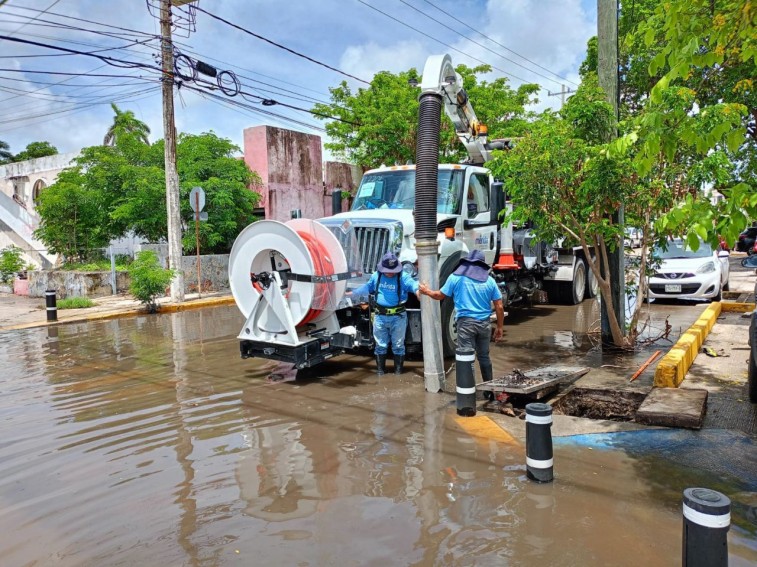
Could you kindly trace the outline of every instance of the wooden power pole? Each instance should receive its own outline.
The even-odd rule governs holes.
[[[605,92],[609,103],[613,106],[615,118],[618,118],[619,95],[618,74],[618,0],[597,0],[598,12],[597,20],[598,24],[598,77],[599,85]],[[614,252],[608,252],[609,266],[603,266],[604,274],[609,273],[615,314],[621,329],[625,329],[625,274],[623,240],[621,236]],[[608,306],[602,301],[601,319],[602,340],[604,344],[612,344],[612,336],[609,324]],[[622,230],[624,223],[624,206],[622,202],[618,211],[613,216],[613,223],[619,225]],[[617,137],[617,130],[613,125],[612,137]]]
[[[163,75],[162,80],[163,120],[165,149],[164,153],[165,165],[168,239],[169,267],[175,270],[176,275],[172,281],[170,289],[172,302],[183,302],[185,298],[184,293],[184,275],[181,262],[182,254],[182,241],[179,193],[179,184],[176,166],[176,135],[174,115],[173,82],[173,69],[174,63],[171,33],[171,0],[160,0],[161,53]]]

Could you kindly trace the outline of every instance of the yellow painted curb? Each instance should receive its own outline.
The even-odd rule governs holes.
[[[486,416],[477,415],[472,417],[466,417],[456,416],[455,421],[465,432],[474,437],[514,445],[519,445],[518,441],[511,435],[505,431],[490,418]]]
[[[754,303],[727,302],[722,302],[722,311],[727,312],[738,312],[742,313],[754,311],[755,307]]]
[[[656,368],[654,379],[654,387],[677,387],[681,384],[704,342],[707,336],[712,329],[721,312],[746,312],[754,310],[754,304],[748,303],[722,302],[712,302],[697,320],[679,339],[666,355],[661,358]]]

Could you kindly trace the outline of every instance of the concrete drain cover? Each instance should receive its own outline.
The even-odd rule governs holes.
[[[681,427],[693,429],[701,429],[705,414],[708,391],[703,389],[655,388],[649,394],[637,410],[635,421],[641,424],[672,427]]]
[[[560,384],[575,380],[587,373],[590,368],[580,367],[558,366],[548,366],[526,371],[525,372],[515,368],[511,373],[491,381],[478,384],[477,389],[482,391],[505,392],[512,394],[529,394],[538,399],[551,392],[557,390]]]

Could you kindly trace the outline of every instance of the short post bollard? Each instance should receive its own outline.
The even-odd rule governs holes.
[[[47,315],[47,321],[52,322],[57,321],[57,307],[56,290],[46,290],[45,292]]]
[[[553,482],[553,450],[551,434],[552,416],[552,406],[542,403],[531,403],[526,405],[526,447],[527,477],[538,482]]]
[[[728,567],[728,553],[727,536],[730,526],[730,499],[724,495],[716,491],[704,488],[686,488],[683,493],[683,549],[682,566],[687,567]]]
[[[475,350],[464,350],[456,349],[456,402],[458,415],[468,417],[476,415],[476,393],[474,373]]]

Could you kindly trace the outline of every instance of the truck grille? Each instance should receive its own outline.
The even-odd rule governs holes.
[[[386,228],[356,226],[355,229],[358,245],[358,249],[362,260],[362,268],[364,273],[369,274],[374,272],[378,263],[384,254],[390,251],[390,230]]]

